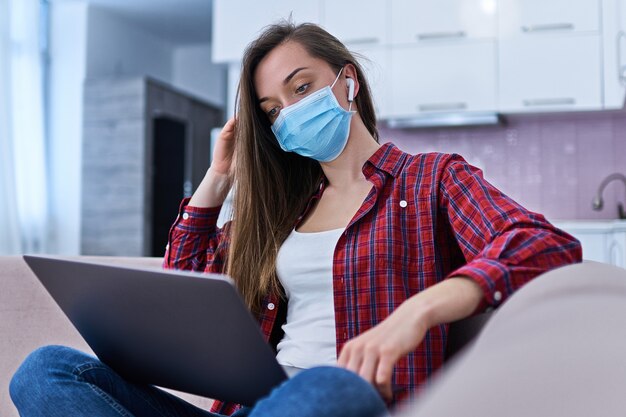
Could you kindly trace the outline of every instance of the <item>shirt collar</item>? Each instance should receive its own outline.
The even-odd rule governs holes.
[[[363,167],[363,171],[366,176],[369,176],[368,171],[373,168],[383,171],[394,177],[398,176],[407,157],[407,154],[402,151],[392,143],[388,142],[380,146],[380,147],[365,163]]]

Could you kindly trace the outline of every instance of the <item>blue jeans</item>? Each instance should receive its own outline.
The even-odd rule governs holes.
[[[80,351],[60,346],[48,346],[39,349],[30,354],[16,372],[10,383],[10,395],[21,416],[26,417],[88,416],[93,417],[145,416],[220,417],[218,415],[194,406],[175,396],[153,386],[133,384],[125,380],[97,359]],[[360,417],[387,415],[386,407],[376,390],[367,382],[354,373],[338,367],[317,367],[301,372],[274,389],[269,396],[259,400],[254,407],[240,409],[234,416],[241,417],[325,416]]]

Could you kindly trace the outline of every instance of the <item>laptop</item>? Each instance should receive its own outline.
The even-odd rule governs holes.
[[[104,265],[95,263],[26,255],[25,261],[101,361],[109,366],[129,381],[154,385],[215,399],[251,406],[287,378],[286,372],[276,360],[275,354],[264,338],[256,321],[243,302],[231,279],[225,275]]]

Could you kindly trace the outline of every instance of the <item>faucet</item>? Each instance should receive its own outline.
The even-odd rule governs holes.
[[[608,176],[602,181],[592,202],[592,208],[597,211],[602,210],[604,202],[603,201],[602,194],[605,188],[608,184],[614,180],[621,180],[626,187],[626,176],[620,173],[613,173]],[[618,219],[626,219],[626,212],[623,205],[620,201],[618,204]]]

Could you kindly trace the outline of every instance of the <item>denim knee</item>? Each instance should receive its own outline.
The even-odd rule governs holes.
[[[299,385],[311,385],[315,387],[318,392],[319,400],[324,402],[324,399],[339,400],[341,404],[342,412],[337,415],[348,416],[388,416],[387,408],[385,403],[374,386],[364,379],[355,373],[344,368],[333,366],[323,366],[319,367],[315,367],[297,374],[294,378]]]
[[[72,348],[61,346],[52,345],[39,348],[29,354],[14,374],[9,385],[9,392],[12,400],[17,405],[25,401],[32,402],[45,397],[45,388],[50,382],[52,375],[56,378],[73,377],[71,363],[77,364],[81,360],[89,358],[89,356]]]
[[[308,369],[299,373],[292,378],[292,383],[303,385],[311,385],[315,386],[319,389],[325,389],[334,393],[343,392],[343,395],[360,394],[366,391],[378,395],[374,387],[369,383],[355,373],[344,368],[335,366],[320,366]]]
[[[250,413],[250,417],[269,416],[299,416],[332,417],[340,415],[346,417],[365,417],[387,415],[386,405],[374,387],[355,373],[339,367],[321,366],[302,371],[273,390],[271,394],[258,402]]]

